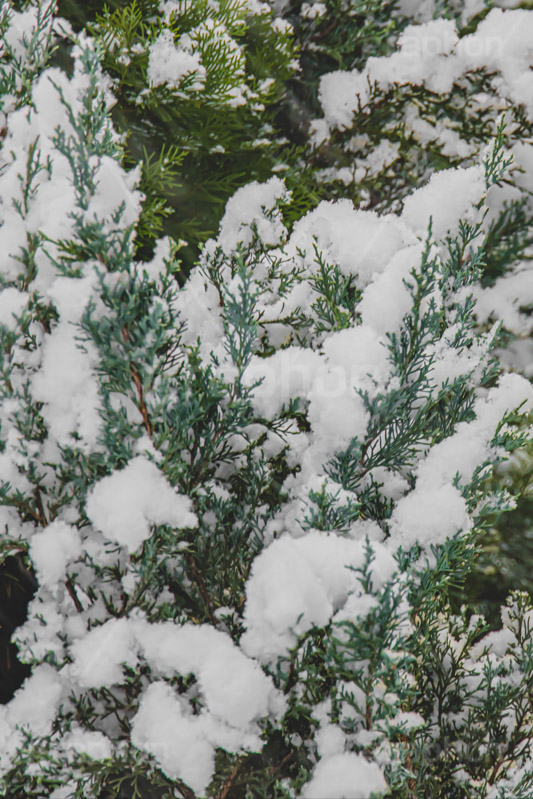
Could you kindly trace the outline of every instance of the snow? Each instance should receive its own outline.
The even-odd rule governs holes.
[[[149,623],[143,618],[109,619],[105,624],[95,627],[71,644],[71,675],[81,687],[98,688],[120,683],[122,679],[122,664],[135,668],[141,653],[156,675],[172,678],[178,675],[197,674],[199,694],[205,704],[204,715],[211,720],[212,728],[242,742],[256,740],[248,734],[254,730],[254,723],[279,705],[271,680],[264,674],[259,665],[236,646],[226,634],[208,625],[178,625],[171,622]]]
[[[263,183],[254,181],[238,189],[228,201],[220,225],[219,235],[217,239],[218,245],[227,253],[235,252],[240,244],[244,246],[249,245],[252,241],[255,228],[261,242],[266,245],[277,245],[287,232],[277,207],[279,201],[287,198],[287,191],[284,183],[280,178],[274,177]]]
[[[365,177],[377,175],[397,160],[400,156],[400,146],[396,143],[392,143],[387,140],[381,142],[372,150],[364,161],[359,165],[364,169]]]
[[[0,480],[5,483],[9,484],[15,489],[19,491],[24,492],[31,490],[31,484],[21,468],[25,466],[26,458],[20,456],[20,438],[15,430],[11,429],[4,438],[5,446],[4,450],[0,455]],[[35,454],[35,448],[30,448],[30,454]]]
[[[423,717],[419,713],[403,711],[399,713],[391,719],[391,724],[406,731],[416,729],[425,725],[426,723]]]
[[[19,13],[10,8],[10,21],[2,37],[4,46],[9,48],[15,57],[25,65],[29,63],[29,55],[26,43],[34,33],[38,32],[38,37],[41,43],[45,42],[50,34],[53,22],[52,14],[45,25],[43,20],[42,11],[38,6],[32,6]],[[38,55],[40,48],[36,46],[33,55],[35,60],[39,63]]]
[[[310,122],[309,129],[309,141],[311,146],[315,147],[319,147],[329,138],[330,130],[326,120],[324,119],[315,119]]]
[[[357,799],[368,799],[369,795],[381,796],[387,791],[387,785],[378,765],[367,761],[363,755],[350,752],[346,752],[322,758],[315,767],[311,780],[305,785],[301,795],[303,799]]]
[[[496,459],[496,453],[490,447],[500,421],[504,416],[520,406],[523,414],[533,407],[533,389],[528,380],[517,374],[503,374],[497,386],[491,389],[485,398],[479,398],[474,405],[476,419],[471,422],[463,422],[458,425],[455,433],[432,447],[426,457],[421,460],[417,468],[417,482],[414,490],[398,501],[391,518],[390,525],[393,546],[409,547],[417,543],[425,547],[435,544],[442,544],[444,540],[470,528],[472,523],[468,515],[465,501],[458,489],[451,484],[457,476],[461,485],[468,485],[474,475],[475,470],[487,461]]]
[[[327,11],[327,7],[324,3],[318,2],[309,3],[304,1],[301,8],[301,16],[308,19],[315,19],[324,15]]]
[[[381,274],[369,285],[364,289],[361,300],[358,305],[358,310],[361,316],[362,323],[372,328],[376,334],[398,333],[403,320],[410,310],[412,302],[412,297],[406,284],[412,283],[410,277],[412,270],[419,271],[424,247],[420,244],[416,244],[404,248],[393,256]]]
[[[399,50],[388,57],[370,58],[363,71],[337,71],[325,74],[320,78],[319,97],[325,118],[329,126],[341,129],[349,127],[352,123],[354,112],[371,107],[370,99],[373,85],[377,85],[387,87],[394,83],[403,84],[407,83],[422,84],[429,70],[430,76],[436,77],[436,67],[442,67],[438,60],[426,45],[426,41],[433,42],[431,35],[426,39],[423,35],[425,26],[410,26],[404,33],[403,48],[399,40]],[[443,86],[441,74],[440,87]]]
[[[33,132],[34,136],[38,129],[41,136],[46,136],[49,141],[39,141],[42,149],[45,143],[49,149],[58,126],[68,135],[75,135],[71,120],[68,116],[67,108],[70,103],[73,111],[78,111],[80,107],[80,99],[79,92],[81,88],[80,82],[70,81],[66,75],[59,69],[55,68],[46,70],[36,82],[31,91],[36,113],[32,115],[31,121],[35,127]],[[23,129],[28,137],[26,116],[21,110],[18,117],[14,115],[10,118]],[[63,167],[62,178],[68,174],[68,167],[66,161],[59,159],[58,164]]]
[[[61,676],[53,666],[44,663],[34,668],[32,675],[26,679],[21,688],[16,692],[14,697],[7,706],[7,719],[11,725],[27,728],[35,736],[45,736],[50,734],[52,723],[55,718],[63,691],[63,681]]]
[[[64,655],[64,643],[63,632],[69,625],[62,608],[60,612],[58,599],[62,592],[44,592],[41,588],[28,607],[28,618],[24,625],[18,627],[14,635],[16,640],[21,660],[28,662],[34,659],[38,661],[55,656],[58,662],[61,662]]]
[[[225,645],[216,649],[207,659],[199,671],[199,684],[210,712],[234,727],[241,728],[245,727],[255,720],[267,716],[271,684],[257,663],[245,657],[239,649]]]
[[[67,567],[69,563],[81,554],[81,546],[79,533],[76,529],[62,521],[57,520],[50,525],[32,536],[30,543],[30,556],[37,574],[37,578],[40,586],[55,591],[59,582],[65,577]]]
[[[162,278],[166,268],[167,262],[172,260],[172,253],[171,240],[168,236],[157,240],[152,258],[149,262],[143,262],[139,268],[147,275],[148,280],[156,282]]]
[[[93,298],[96,285],[96,272],[92,271],[87,277],[74,279],[60,276],[56,277],[47,290],[47,296],[51,299],[60,315],[62,322],[79,322],[82,317],[88,303]]]
[[[18,327],[17,317],[20,317],[27,306],[28,301],[28,297],[27,293],[19,291],[12,287],[4,288],[0,293],[0,324],[8,328],[8,330],[14,331]]]
[[[522,9],[510,10],[492,9],[485,19],[480,23],[474,33],[462,38],[457,45],[457,53],[464,69],[474,70],[483,66],[489,71],[497,71],[501,73],[501,86],[500,91],[505,92],[512,102],[525,105],[528,114],[533,114],[533,102],[532,93],[533,85],[530,67],[533,54],[533,20],[531,14]]]
[[[315,244],[327,263],[336,263],[344,274],[358,276],[358,285],[362,288],[368,284],[377,273],[381,272],[395,253],[402,248],[409,238],[409,231],[393,216],[380,217],[376,212],[356,210],[351,201],[345,199],[337,201],[323,201],[294,225],[294,229],[287,247],[288,253],[296,255],[299,249],[305,251],[311,264],[315,257]]]
[[[476,214],[476,207],[486,193],[486,188],[483,170],[479,165],[464,169],[460,168],[444,170],[434,173],[426,186],[421,187],[408,196],[404,202],[402,219],[419,237],[426,238],[429,223],[431,218],[433,238],[440,240],[449,232],[453,235],[457,233],[459,221],[473,222]]]
[[[288,405],[289,401],[298,397],[307,398],[317,374],[323,364],[323,358],[317,353],[301,347],[289,347],[274,353],[268,360],[254,355],[243,375],[244,385],[250,387],[260,381],[260,385],[254,393],[253,402],[256,410],[262,417],[271,418],[278,415],[284,405]]]
[[[500,320],[506,329],[518,335],[529,335],[532,327],[530,315],[525,310],[533,301],[533,271],[528,264],[518,263],[514,269],[510,269],[507,274],[497,279],[492,287],[473,286],[472,293],[476,301],[476,316],[480,324],[485,324],[494,319]]]
[[[257,720],[266,716],[280,704],[272,683],[256,662],[245,655],[226,634],[208,625],[178,625],[171,622],[149,623],[142,617],[113,619],[89,632],[71,644],[72,665],[70,669],[71,677],[82,687],[97,688],[122,683],[122,663],[134,668],[141,653],[153,671],[154,676],[168,677],[196,675],[199,696],[203,705],[200,715],[194,715],[185,696],[179,696],[167,683],[157,679],[148,686],[141,697],[139,709],[133,719],[131,740],[135,746],[152,754],[169,777],[179,777],[195,790],[203,791],[213,775],[215,747],[223,746],[233,751],[242,747],[257,750],[261,746],[255,726]],[[96,751],[100,751],[101,742],[95,742]]]
[[[328,125],[342,130],[351,126],[354,113],[369,100],[370,86],[366,76],[355,71],[351,72],[345,71],[335,71],[327,73],[321,77],[319,87],[319,99],[326,121]]]
[[[98,358],[95,346],[90,341],[84,343],[85,351],[79,346],[77,339],[78,333],[71,323],[67,321],[60,323],[44,341],[41,368],[35,375],[32,382],[34,400],[44,403],[42,414],[52,434],[59,444],[66,445],[73,444],[73,433],[80,437],[82,447],[86,449],[95,449],[101,425],[99,385],[94,371]]]
[[[70,730],[62,739],[62,745],[67,751],[72,750],[78,754],[83,755],[95,760],[103,760],[111,758],[113,753],[113,748],[110,740],[102,732],[87,730],[81,727],[73,726]]]
[[[170,778],[180,778],[195,792],[204,793],[211,779],[214,768],[214,750],[203,733],[201,719],[197,718],[185,713],[179,698],[170,686],[161,682],[155,682],[148,686],[141,698],[139,709],[132,722],[131,742],[138,748],[148,752],[155,757],[166,775]]]
[[[84,637],[74,641],[71,646],[71,651],[73,658],[71,669],[72,674],[80,685],[85,688],[99,688],[116,684],[121,682],[123,677],[122,664],[126,664],[133,668],[137,662],[137,655],[135,645],[135,638],[131,626],[126,618],[116,619],[112,618],[101,625],[93,628]]]
[[[347,382],[351,385],[359,385],[365,381],[367,377],[378,383],[384,382],[389,375],[391,370],[387,340],[378,334],[369,326],[363,324],[333,332],[324,341],[323,350],[330,364],[335,367],[341,367],[348,373]]]
[[[517,374],[508,373],[500,378],[498,386],[490,389],[486,397],[479,398],[474,405],[476,419],[471,422],[462,422],[457,427],[455,433],[432,447],[428,454],[417,466],[417,485],[429,487],[444,486],[458,476],[460,483],[465,486],[472,480],[475,470],[496,453],[491,452],[491,444],[501,419],[508,413],[522,405],[522,412],[526,412],[533,407],[533,389],[529,381]]]
[[[196,345],[200,340],[200,352],[204,358],[209,358],[210,353],[219,345],[224,335],[224,329],[220,313],[220,298],[216,287],[212,284],[207,282],[199,270],[193,270],[183,288],[178,294],[173,305],[176,312],[182,320],[187,322],[186,328],[182,335],[183,344]]]
[[[26,229],[22,220],[14,209],[2,209],[2,223],[0,226],[0,245],[6,254],[3,261],[2,270],[7,279],[12,279],[16,278],[21,270],[21,265],[17,258],[21,254],[22,248],[27,244]],[[12,323],[12,319],[10,309],[7,309],[7,319],[2,318],[2,323],[7,325]],[[6,196],[10,196],[7,189],[3,186],[6,191]],[[3,184],[0,176],[0,186]]]
[[[141,204],[139,194],[132,191],[133,185],[137,180],[138,173],[131,173],[127,175],[119,164],[109,156],[102,156],[93,178],[95,186],[86,212],[87,218],[97,220],[108,219],[121,211],[120,223],[122,227],[128,227],[134,224],[139,216]]]
[[[498,357],[501,362],[504,369],[508,371],[516,371],[522,374],[530,380],[533,376],[533,341],[529,338],[518,338],[504,349],[496,350],[494,354]]]
[[[513,183],[519,187],[525,189],[533,190],[533,144],[523,141],[519,141],[514,143],[510,149],[513,159],[513,163],[520,169],[513,176]]]
[[[450,91],[454,79],[453,61],[447,58],[457,43],[458,39],[454,21],[441,19],[431,21],[421,25],[410,25],[401,34],[398,41],[398,50],[389,57],[373,58],[368,59],[364,72],[371,82],[386,87],[394,83],[398,84],[427,85],[430,90],[442,93]]]
[[[409,103],[404,116],[406,127],[411,131],[420,144],[425,145],[432,143],[436,143],[444,155],[462,158],[476,155],[476,143],[465,141],[455,129],[446,126],[451,123],[440,120],[429,122],[420,116],[418,107],[413,103]]]
[[[165,477],[155,464],[141,456],[131,460],[125,468],[101,479],[92,489],[88,497],[86,512],[93,525],[109,539],[118,543],[131,551],[135,551],[150,536],[152,524],[164,524],[178,528],[188,528],[197,526],[197,518],[193,512],[190,499],[176,493]]]
[[[189,52],[188,48],[175,44],[173,33],[166,28],[149,48],[148,82],[155,87],[166,84],[171,88],[178,88],[186,76],[194,75],[194,87],[197,91],[203,88],[206,74],[198,54]]]
[[[346,741],[346,737],[341,728],[336,725],[330,724],[326,724],[319,729],[315,736],[315,741],[319,755],[323,758],[337,754],[344,751]]]
[[[346,370],[341,367],[330,366],[318,373],[309,395],[309,404],[308,417],[312,430],[315,434],[317,445],[326,457],[326,452],[333,453],[348,446],[353,438],[362,439],[366,433],[369,417],[362,398],[356,392],[356,387],[364,385],[364,381],[357,380],[357,370]]]
[[[390,521],[390,529],[394,547],[402,546],[405,551],[419,543],[428,548],[433,544],[442,544],[445,540],[470,529],[472,524],[469,518],[465,501],[458,490],[452,485],[448,484],[435,488],[417,488],[401,499],[397,504]]]
[[[242,651],[234,646],[227,635],[207,625],[175,625],[171,623],[149,624],[140,622],[135,624],[135,634],[145,657],[161,675],[172,676],[176,673],[184,675],[191,673],[198,674],[199,685],[210,711],[226,723],[240,729],[267,714],[273,686],[256,663],[245,656]]]
[[[314,626],[321,627],[327,624],[336,610],[343,606],[351,592],[356,590],[358,581],[353,569],[359,568],[364,564],[366,550],[364,542],[341,538],[332,533],[309,531],[301,538],[295,539],[288,535],[281,536],[261,552],[253,562],[250,576],[247,581],[244,619],[246,630],[241,640],[241,645],[245,653],[256,658],[262,663],[268,663],[289,651],[295,644],[299,636]],[[377,542],[373,544],[376,560],[372,570],[378,587],[391,578],[396,569],[396,563],[388,551]]]

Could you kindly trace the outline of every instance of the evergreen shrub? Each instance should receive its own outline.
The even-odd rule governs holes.
[[[36,580],[26,619],[12,637],[29,676],[0,708],[0,789],[5,797],[183,797],[187,799],[365,799],[370,796],[523,799],[533,796],[533,607],[527,591],[510,591],[495,623],[463,600],[485,540],[526,493],[533,388],[503,345],[526,346],[533,287],[529,266],[533,144],[531,140],[532,11],[443,7],[428,21],[426,4],[391,5],[390,22],[369,4],[331,2],[272,8],[261,2],[172,0],[110,8],[77,34],[49,3],[4,4],[0,13],[0,355],[0,552],[5,561],[23,564]],[[233,192],[187,276],[182,268],[179,237],[158,237],[170,182],[188,162],[182,154],[187,135],[201,175],[219,135],[235,156],[254,147],[251,130],[264,132],[273,166]],[[301,67],[319,70],[337,53],[336,69],[314,77],[321,112],[304,143],[278,141],[276,123],[262,107],[281,95],[299,39],[302,61],[313,43],[323,51]],[[166,144],[154,173],[149,158],[132,169],[124,109],[136,105],[138,118],[170,115],[182,125],[182,140]],[[350,38],[359,14],[366,21],[357,42]],[[69,66],[59,65],[67,41]],[[344,27],[328,30],[340,14]]]

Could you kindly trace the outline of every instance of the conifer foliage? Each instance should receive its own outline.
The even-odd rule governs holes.
[[[279,156],[281,137],[273,132],[274,114],[286,79],[293,74],[297,66],[290,24],[274,17],[268,4],[228,0],[213,4],[205,0],[159,3],[155,0],[133,0],[112,11],[105,6],[88,26],[103,48],[102,64],[113,81],[113,93],[117,100],[113,118],[129,136],[125,154],[129,165],[142,160],[141,188],[146,196],[137,229],[137,246],[150,247],[171,217],[171,233],[187,247],[183,254],[190,262],[199,242],[215,232],[227,199],[237,188],[253,178],[268,177]]]
[[[76,33],[51,2],[5,3],[0,13],[0,558],[24,565],[36,591],[13,638],[28,675],[0,710],[0,790],[6,798],[365,799],[372,796],[525,799],[533,794],[533,606],[528,592],[510,591],[495,625],[462,601],[488,531],[515,506],[522,481],[505,479],[530,446],[532,384],[502,349],[511,338],[524,347],[533,295],[530,256],[533,11],[439,5],[427,19],[427,4],[321,3],[267,4],[251,0],[149,0],[103,10],[87,29]],[[158,238],[174,180],[200,176],[215,152],[228,154],[228,199],[213,231],[203,231],[198,262],[184,275],[179,234]],[[135,108],[135,127],[174,119],[179,138],[133,167],[126,110]],[[291,95],[298,74],[317,119],[283,142],[283,104]],[[235,160],[260,148],[271,154],[244,182]],[[70,63],[61,67],[65,41]]]

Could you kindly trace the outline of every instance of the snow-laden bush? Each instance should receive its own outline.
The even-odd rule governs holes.
[[[500,328],[477,329],[475,300],[491,229],[490,199],[508,167],[503,125],[470,165],[451,168],[406,195],[400,214],[357,209],[349,200],[322,202],[287,230],[282,213],[292,200],[279,177],[242,187],[228,203],[217,238],[209,241],[183,289],[176,283],[176,244],[163,238],[149,263],[135,257],[135,228],[142,210],[137,173],[122,170],[123,143],[110,122],[111,93],[93,40],[79,35],[72,76],[45,64],[55,23],[40,6],[4,11],[0,71],[5,122],[0,159],[1,513],[3,554],[22,553],[40,585],[15,640],[32,673],[11,701],[0,708],[0,770],[6,795],[39,797],[164,796],[335,799],[371,796],[527,797],[533,789],[531,707],[533,610],[526,595],[515,594],[502,612],[502,629],[491,633],[482,619],[457,606],[457,590],[471,571],[479,532],[514,502],[510,492],[493,488],[491,469],[524,441],[519,419],[533,408],[531,383],[516,373],[501,374],[491,355]]]

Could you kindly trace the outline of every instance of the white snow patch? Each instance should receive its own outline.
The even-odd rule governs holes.
[[[22,313],[27,306],[28,300],[28,293],[21,292],[14,288],[9,287],[4,289],[0,293],[0,325],[3,325],[11,331],[15,331],[18,325],[16,318],[22,315]]]
[[[37,578],[40,586],[55,591],[59,582],[64,579],[68,564],[81,554],[81,545],[79,533],[76,528],[60,520],[56,520],[43,530],[34,534],[30,541],[30,556],[37,574]]]
[[[369,795],[381,796],[387,789],[387,784],[377,764],[369,762],[363,755],[350,752],[346,752],[322,758],[314,768],[312,778],[304,787],[302,794],[303,799],[357,799],[368,799]]]
[[[241,641],[242,650],[265,664],[286,652],[296,643],[298,636],[315,626],[320,627],[328,623],[335,611],[342,607],[349,595],[357,586],[357,577],[352,569],[363,566],[366,551],[365,542],[342,538],[332,533],[312,531],[297,540],[286,534],[273,542],[254,560],[246,588],[247,597],[244,615],[246,631]],[[381,545],[376,542],[373,547],[376,558],[373,565],[374,583],[377,588],[392,577],[397,565],[390,553]]]
[[[453,234],[457,232],[459,221],[474,221],[477,211],[476,205],[481,201],[486,192],[486,186],[482,167],[474,166],[466,169],[458,168],[439,171],[432,175],[427,185],[416,190],[405,199],[402,219],[418,236],[425,238],[430,220],[432,220],[432,233],[434,239],[439,240],[449,232]]]
[[[100,688],[122,682],[123,676],[122,663],[134,667],[137,662],[137,656],[134,634],[130,622],[125,618],[107,620],[104,624],[90,630],[84,637],[74,641],[71,647],[73,662],[71,669],[72,674],[81,686],[87,688]]]
[[[194,88],[198,90],[202,88],[205,81],[206,73],[198,54],[190,52],[179,44],[175,45],[173,33],[167,29],[162,32],[151,46],[149,51],[148,80],[152,86],[168,85],[173,88],[178,88],[185,76],[195,75]]]
[[[144,457],[138,457],[131,460],[125,468],[102,479],[92,488],[88,498],[86,512],[93,525],[109,539],[117,542],[131,551],[137,550],[150,535],[152,524],[166,524],[178,528],[188,528],[197,526],[197,518],[192,511],[191,500],[187,497],[177,494],[156,465]]]
[[[276,207],[279,200],[288,197],[284,182],[279,178],[273,177],[264,183],[254,181],[238,189],[227,202],[224,215],[221,221],[217,243],[227,253],[236,251],[240,243],[245,247],[251,243],[253,238],[253,227],[256,227],[257,234],[264,245],[269,246],[277,245],[286,234],[286,229],[282,221],[281,215]]]
[[[436,488],[418,487],[400,500],[393,512],[390,523],[391,535],[391,543],[395,546],[402,546],[405,550],[418,543],[428,547],[432,544],[441,544],[461,531],[466,531],[471,528],[472,523],[468,515],[465,500],[453,485],[446,484]]]
[[[351,201],[345,199],[337,201],[323,201],[294,225],[294,229],[287,247],[288,254],[296,256],[298,251],[302,250],[307,253],[307,260],[312,263],[315,257],[315,245],[327,263],[337,264],[344,274],[357,276],[359,288],[366,286],[376,274],[382,271],[395,253],[408,243],[411,234],[395,216],[380,216],[374,212],[355,209]]]
[[[7,706],[7,719],[11,725],[28,728],[34,736],[45,736],[51,734],[51,726],[57,712],[62,693],[63,683],[61,676],[54,667],[44,663],[34,668],[33,673],[24,683]]]
[[[139,709],[132,722],[131,742],[137,747],[152,754],[157,760],[165,774],[171,779],[180,778],[195,792],[204,793],[211,779],[214,768],[214,749],[205,736],[200,719],[186,712],[178,696],[168,684],[161,682],[155,682],[148,686],[141,698]]]

